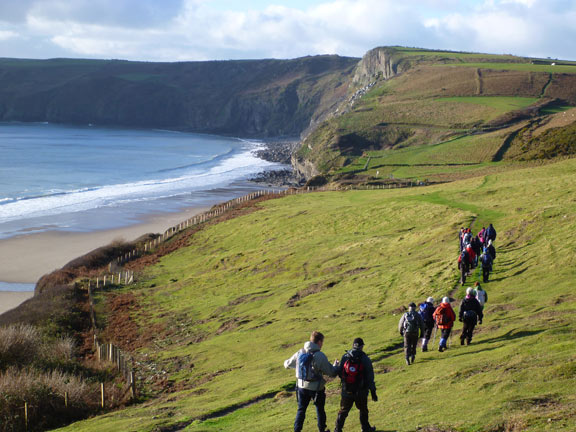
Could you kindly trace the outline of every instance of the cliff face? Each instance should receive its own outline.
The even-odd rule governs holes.
[[[0,59],[0,121],[43,121],[59,123],[171,128],[191,131],[244,136],[266,136],[299,135],[310,123],[311,119],[319,117],[335,103],[349,79],[359,59],[332,56],[317,56],[288,60],[270,60],[155,63],[59,59],[47,60],[28,60]]]
[[[366,53],[358,64],[354,73],[352,81],[355,85],[361,86],[365,86],[378,79],[389,79],[400,73],[408,67],[396,54],[396,52],[393,48],[381,47],[370,50]]]

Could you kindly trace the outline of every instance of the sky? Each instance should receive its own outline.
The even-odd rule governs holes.
[[[393,45],[576,60],[576,0],[268,0],[0,0],[0,57],[33,58],[92,58],[152,61],[177,61],[276,58],[292,58],[308,55],[327,54],[360,57],[367,51],[378,46]]]

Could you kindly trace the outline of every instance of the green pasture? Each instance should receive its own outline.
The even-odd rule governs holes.
[[[435,100],[440,103],[448,103],[452,102],[469,104],[480,105],[492,108],[499,115],[512,111],[523,109],[539,101],[539,98],[521,97],[489,96],[470,96],[468,97],[457,97],[439,98]]]
[[[382,431],[448,430],[461,432],[484,431],[570,431],[576,429],[576,341],[573,337],[576,307],[573,292],[576,237],[567,234],[576,230],[575,159],[550,165],[504,172],[438,186],[407,189],[315,193],[262,202],[252,213],[206,227],[192,236],[188,246],[176,251],[138,275],[138,283],[125,291],[135,294],[141,307],[133,313],[143,332],[156,334],[153,343],[135,355],[148,366],[138,372],[148,396],[142,403],[81,422],[60,430],[79,432],[110,431],[291,431],[295,413],[294,372],[283,369],[282,362],[300,348],[313,329],[326,334],[324,349],[329,359],[339,358],[355,337],[362,336],[374,364],[380,402],[370,404],[371,421]],[[475,231],[492,221],[498,230],[496,263],[492,281],[485,285],[489,295],[486,316],[471,346],[458,345],[459,322],[449,351],[418,353],[414,366],[405,366],[396,324],[409,301],[419,302],[430,295],[438,299],[447,294],[461,300],[465,288],[457,285],[457,230],[472,223]],[[338,381],[328,383],[328,426],[332,429],[338,407]],[[164,377],[164,392],[156,394],[149,388],[155,374]],[[316,430],[314,409],[310,406],[305,426],[306,431]],[[351,411],[346,430],[359,430],[357,411]],[[238,409],[234,407],[268,394],[272,396]],[[213,412],[215,418],[198,420]],[[476,271],[469,282],[479,280]]]
[[[480,63],[449,63],[436,66],[470,67],[483,69],[502,70],[508,70],[530,72],[535,72],[576,74],[576,65],[572,66],[568,65],[543,65],[528,63],[514,63],[496,62],[492,63],[486,62]]]

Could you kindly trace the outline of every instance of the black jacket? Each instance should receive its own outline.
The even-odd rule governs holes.
[[[473,310],[476,314],[479,320],[483,320],[483,313],[481,305],[475,297],[469,297],[467,296],[462,302],[459,313],[459,319],[463,321],[464,313],[469,310]]]
[[[338,375],[341,379],[343,375],[342,373],[344,365],[349,356],[360,357],[363,368],[364,373],[363,378],[363,382],[362,391],[368,393],[369,390],[375,392],[376,388],[374,380],[374,372],[372,362],[368,356],[368,355],[363,352],[362,349],[356,348],[347,352],[343,355],[338,368]]]

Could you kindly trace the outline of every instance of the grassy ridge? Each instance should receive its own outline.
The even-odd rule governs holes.
[[[147,270],[133,290],[142,309],[134,313],[143,333],[161,327],[153,344],[139,353],[168,377],[164,387],[173,389],[140,405],[69,426],[69,431],[143,430],[232,431],[253,430],[290,431],[295,409],[293,393],[282,391],[294,382],[293,374],[282,369],[282,361],[299,348],[311,330],[318,329],[326,334],[325,350],[330,359],[339,357],[355,336],[362,336],[375,363],[380,402],[370,405],[371,418],[380,430],[412,431],[421,426],[438,425],[444,430],[473,431],[494,430],[575,430],[576,398],[572,389],[576,375],[575,341],[572,336],[576,303],[572,294],[576,240],[569,234],[576,226],[573,177],[576,173],[576,160],[556,164],[486,176],[436,187],[396,190],[309,194],[261,203],[258,211],[207,228],[195,234],[188,247],[178,250]],[[471,347],[453,346],[447,353],[418,354],[415,366],[404,366],[396,326],[402,306],[430,295],[438,298],[451,292],[460,299],[464,289],[457,286],[456,257],[456,231],[474,220],[476,230],[490,221],[498,228],[498,253],[493,281],[486,286],[490,296],[485,319]],[[205,421],[193,420],[271,392],[280,392],[275,396]],[[334,381],[328,385],[329,424],[334,421],[338,400],[338,384]],[[360,427],[355,414],[346,423],[351,431]],[[316,428],[312,409],[305,429]]]

